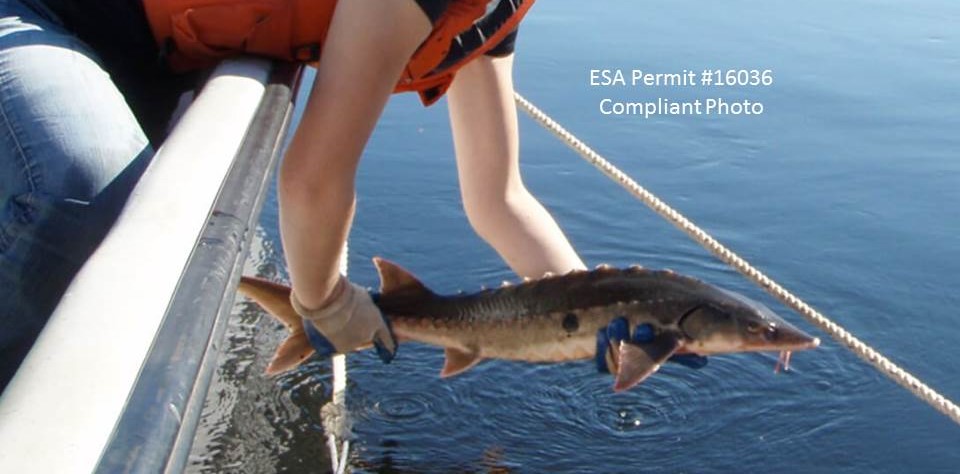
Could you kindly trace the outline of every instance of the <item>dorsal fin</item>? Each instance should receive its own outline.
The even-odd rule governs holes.
[[[374,257],[373,262],[377,269],[380,277],[381,283],[380,293],[385,296],[388,295],[394,296],[399,295],[412,296],[433,294],[418,279],[409,272],[398,265],[387,260],[378,257]]]

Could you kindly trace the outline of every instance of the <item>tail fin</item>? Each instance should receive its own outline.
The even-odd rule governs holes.
[[[266,375],[274,375],[294,368],[312,355],[314,351],[303,329],[301,318],[293,308],[290,302],[290,288],[286,286],[256,278],[242,276],[238,290],[257,303],[265,310],[283,323],[290,332],[289,336],[280,344],[266,370]]]
[[[281,321],[292,332],[301,326],[300,318],[293,308],[290,302],[291,288],[262,279],[243,276],[237,289],[257,303],[265,310]]]
[[[315,352],[303,330],[302,319],[293,308],[290,302],[291,288],[261,279],[242,276],[238,290],[256,302],[265,310],[283,323],[290,332],[289,337],[280,344],[266,370],[267,375],[272,375],[292,369],[308,358]],[[381,279],[381,295],[412,297],[432,295],[433,293],[411,274],[399,266],[386,260],[373,258]]]

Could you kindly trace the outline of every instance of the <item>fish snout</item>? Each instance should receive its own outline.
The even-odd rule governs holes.
[[[797,328],[783,321],[780,321],[759,329],[760,334],[748,339],[747,350],[780,351],[791,351],[812,349],[818,347],[820,343],[820,339],[812,336]]]

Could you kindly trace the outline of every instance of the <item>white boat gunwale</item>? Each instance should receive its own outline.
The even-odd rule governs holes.
[[[242,57],[221,63],[156,155],[108,236],[75,278],[32,349],[0,399],[0,472],[181,472],[185,466],[234,296],[234,292],[286,133],[301,72],[298,66]]]

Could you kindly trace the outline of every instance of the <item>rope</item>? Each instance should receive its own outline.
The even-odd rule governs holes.
[[[343,474],[347,469],[350,440],[349,436],[352,428],[346,405],[346,382],[347,376],[345,355],[339,354],[332,357],[331,361],[332,367],[332,399],[321,410],[321,415],[324,420],[324,428],[328,435],[327,441],[331,462],[331,472],[338,474]],[[348,246],[345,241],[340,258],[340,271],[342,275],[347,275]]]
[[[331,465],[331,472],[338,474],[344,473],[348,464],[350,421],[346,406],[346,361],[344,355],[338,354],[331,359],[332,367],[333,391],[331,401],[321,409],[321,414],[324,418],[324,425],[328,435],[327,445],[330,453]]]
[[[607,176],[619,184],[649,207],[685,233],[698,243],[789,307],[796,311],[871,365],[938,411],[960,424],[960,407],[878,352],[829,319],[767,276],[708,234],[702,229],[640,185],[577,138],[515,91],[515,99],[519,107],[545,128],[553,133],[588,162],[592,164]]]

